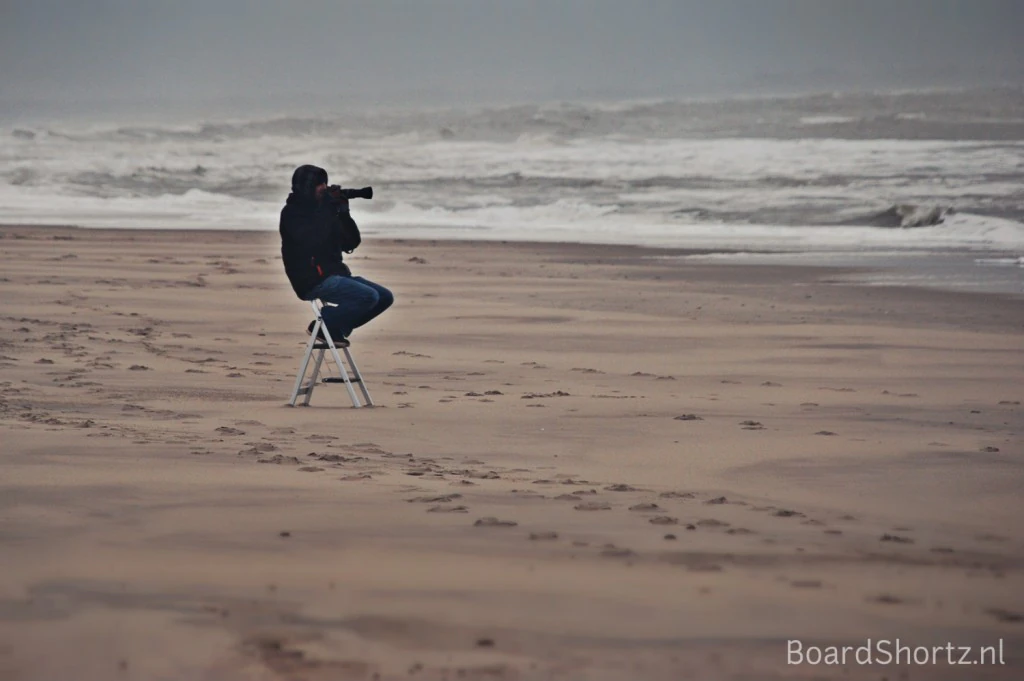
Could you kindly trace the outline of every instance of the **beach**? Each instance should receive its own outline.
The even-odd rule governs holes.
[[[354,272],[391,288],[397,304],[352,337],[352,349],[376,406],[354,410],[342,385],[320,385],[307,408],[287,406],[305,347],[310,310],[287,286],[276,233],[265,231],[117,230],[11,225],[0,231],[0,680],[185,679],[586,679],[1016,679],[1024,665],[1024,307],[1021,296],[858,284],[851,268],[735,264],[685,259],[692,251],[631,246],[368,238],[349,261]],[[917,664],[787,664],[791,641],[818,648],[857,646],[882,639],[914,647],[970,648],[997,647],[1003,664]]]

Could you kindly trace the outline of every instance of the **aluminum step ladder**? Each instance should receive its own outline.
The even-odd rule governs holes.
[[[343,338],[340,342],[340,348],[344,354],[351,372],[351,377],[338,351],[339,347],[333,339],[324,322],[321,312],[323,305],[319,300],[309,301],[315,316],[315,322],[307,344],[304,358],[296,379],[295,385],[289,404],[294,407],[300,395],[304,397],[302,406],[308,406],[317,383],[344,383],[355,409],[363,406],[352,384],[358,384],[365,401],[365,406],[373,406],[373,402],[351,352],[348,341]],[[330,374],[330,366],[332,362],[337,369],[338,376],[321,374]],[[312,373],[307,382],[306,376],[311,362],[313,363]]]

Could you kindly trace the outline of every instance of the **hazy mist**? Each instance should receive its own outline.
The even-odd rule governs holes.
[[[67,110],[117,104],[138,106],[198,102],[351,104],[693,96],[699,95],[1023,82],[1024,3],[1017,0],[637,0],[448,0],[422,1],[234,0],[165,2],[5,0],[0,11],[0,99],[3,107],[54,106]]]

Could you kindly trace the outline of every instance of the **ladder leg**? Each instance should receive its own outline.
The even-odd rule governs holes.
[[[354,408],[358,408],[362,406],[353,388],[348,372],[332,342],[331,352],[334,360],[338,368],[352,402]]]
[[[306,391],[305,392],[304,406],[308,406],[310,402],[313,391],[317,384],[319,377],[324,357],[325,351],[324,349],[317,350],[317,354],[311,378]]]
[[[315,332],[307,344],[307,346],[303,361],[297,376],[296,381],[290,401],[290,406],[294,406],[299,394],[311,357],[315,340]],[[304,403],[308,404],[309,401],[308,396]]]
[[[375,406],[366,386],[366,384],[360,372],[352,354],[349,348],[345,346],[344,352],[349,365],[351,367],[353,375],[357,382],[368,406]]]
[[[332,337],[325,324],[323,331],[333,359],[338,368],[339,372],[348,392],[354,408],[358,408],[362,406],[352,386],[352,384],[345,366],[342,362]]]

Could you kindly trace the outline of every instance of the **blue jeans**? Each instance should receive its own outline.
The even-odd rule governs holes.
[[[388,289],[362,277],[331,275],[307,293],[306,300],[319,298],[324,304],[321,314],[333,338],[348,337],[354,329],[366,324],[389,308],[394,302],[393,294]]]

